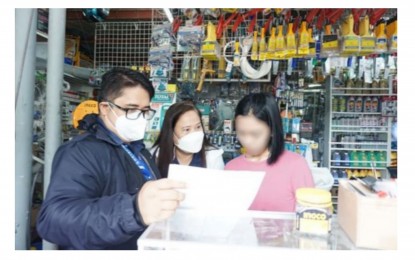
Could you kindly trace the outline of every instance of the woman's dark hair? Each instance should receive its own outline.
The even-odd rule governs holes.
[[[106,72],[102,77],[101,90],[99,95],[98,102],[107,101],[111,101],[122,95],[123,89],[130,87],[135,87],[139,85],[149,93],[150,99],[154,97],[154,89],[151,82],[149,80],[145,75],[137,71],[132,70],[127,68],[114,68]]]
[[[177,122],[181,116],[185,113],[189,111],[196,111],[201,121],[202,121],[201,113],[191,101],[184,101],[173,104],[166,112],[160,134],[157,139],[152,148],[157,147],[153,154],[154,156],[158,153],[156,163],[161,174],[162,178],[167,177],[168,173],[169,163],[170,165],[174,158],[174,150],[175,146],[173,138],[174,130]],[[201,157],[202,167],[206,168],[206,149],[209,145],[207,138],[205,137],[201,151],[199,152]],[[202,124],[202,129],[205,134],[205,131]]]
[[[241,99],[236,108],[235,115],[235,119],[239,116],[243,116],[252,115],[258,119],[264,122],[270,127],[271,137],[268,146],[269,151],[270,149],[270,156],[266,162],[270,165],[276,162],[284,150],[284,140],[282,122],[279,111],[278,106],[274,98],[271,94],[261,93],[257,93],[253,94],[250,94]]]

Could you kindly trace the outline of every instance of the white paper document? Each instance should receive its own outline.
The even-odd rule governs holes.
[[[265,172],[249,171],[231,171],[208,169],[204,168],[187,166],[171,164],[169,168],[168,178],[185,182],[187,184],[187,188],[180,191],[185,193],[185,200],[180,205],[180,209],[192,209],[205,212],[206,210],[212,214],[216,212],[224,213],[225,212],[232,213],[243,212],[248,210],[254,199],[264,178]]]

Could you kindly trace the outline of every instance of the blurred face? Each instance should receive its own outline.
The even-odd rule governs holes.
[[[259,156],[267,150],[271,132],[269,126],[264,122],[258,119],[252,115],[242,116],[240,115],[236,117],[235,125],[236,129],[236,133],[240,142],[246,149],[247,155],[252,156]]]
[[[198,114],[196,111],[190,110],[192,111],[188,111],[181,115],[176,124],[174,128],[174,132],[173,139],[175,144],[177,144],[179,139],[193,132],[203,131],[202,124]]]
[[[137,110],[144,111],[150,109],[150,98],[149,94],[146,90],[139,86],[133,87],[124,88],[121,95],[113,100],[107,100],[124,109]],[[119,135],[115,127],[115,124],[118,117],[126,116],[126,111],[119,108],[115,106],[110,106],[109,102],[104,102],[104,101],[99,103],[100,109],[100,115],[104,122],[107,128],[114,133],[124,141],[124,138]]]

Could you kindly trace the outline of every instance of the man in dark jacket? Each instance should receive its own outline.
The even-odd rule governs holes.
[[[185,196],[176,190],[186,187],[184,183],[166,179],[160,179],[160,175],[142,141],[147,123],[154,115],[155,111],[150,108],[150,100],[154,95],[154,90],[149,80],[143,74],[128,69],[116,68],[103,75],[99,105],[99,115],[88,115],[80,125],[87,131],[61,146],[57,151],[53,159],[51,181],[37,221],[37,229],[40,236],[46,240],[58,245],[60,249],[137,249],[137,239],[149,224],[166,219],[171,216]]]

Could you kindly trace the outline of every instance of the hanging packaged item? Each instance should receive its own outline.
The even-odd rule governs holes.
[[[278,25],[278,34],[276,38],[276,46],[275,53],[274,57],[277,59],[281,59],[285,58],[286,54],[286,48],[285,39],[283,35],[283,27],[280,23],[280,25]]]
[[[388,21],[386,28],[386,33],[388,40],[389,51],[392,52],[397,52],[397,29],[397,17],[394,17]]]
[[[191,60],[191,56],[187,55],[183,58],[183,59],[181,71],[181,77],[180,77],[183,82],[185,82],[189,81],[190,77],[190,72]]]
[[[292,122],[291,133],[300,133],[300,128],[301,118],[295,117],[296,118],[292,118]]]
[[[385,23],[383,20],[376,26],[375,30],[376,34],[376,43],[375,52],[378,53],[378,54],[387,52],[387,37],[385,33]]]
[[[207,131],[209,130],[209,116],[211,108],[210,105],[206,105],[198,104],[197,107],[201,114],[202,118],[202,122],[204,130]]]
[[[165,114],[169,107],[176,102],[176,93],[155,93],[155,94],[151,101],[151,108],[155,110],[156,110],[156,112],[155,116],[151,119],[147,125],[147,131],[160,131],[161,128],[163,124]]]
[[[234,53],[233,64],[234,67],[240,67],[240,59],[241,57],[239,49],[239,43],[237,40],[234,45],[234,49],[235,49]]]
[[[226,66],[226,62],[225,57],[224,58],[225,53],[222,53],[221,57],[220,57],[218,66],[218,70],[217,75],[218,73],[218,78],[221,79],[225,78],[226,73],[225,70]],[[226,31],[223,31],[223,35],[221,39],[221,47],[223,50],[226,44]]]
[[[290,118],[284,117],[286,118],[282,118],[283,126],[283,130],[284,134],[291,133],[291,125],[292,125],[291,123],[292,119]]]
[[[296,44],[295,35],[293,31],[293,24],[291,21],[288,25],[288,27],[286,37],[286,57],[289,58],[294,57],[297,53],[297,48]]]
[[[177,51],[180,52],[188,52],[199,53],[201,48],[202,41],[204,37],[204,34],[202,26],[181,26],[178,31],[177,36]]]
[[[259,45],[259,60],[262,61],[266,60],[267,56],[266,49],[265,32],[265,28],[261,28],[261,37]]]
[[[201,57],[200,57],[195,56],[191,58],[191,68],[190,81],[193,82],[198,82],[200,78],[201,68]]]
[[[298,55],[300,56],[304,56],[309,55],[310,51],[309,44],[310,37],[306,27],[307,27],[307,25],[306,21],[303,21],[301,24],[301,28],[299,33],[298,44]]]
[[[258,38],[257,33],[259,32],[255,31],[254,32],[253,41],[252,45],[251,54],[251,60],[258,60]]]
[[[376,37],[372,36],[369,32],[369,18],[367,14],[360,22],[359,25],[360,45],[360,55],[366,55],[371,54],[375,52],[376,41]]]
[[[156,92],[165,92],[167,91],[168,79],[166,78],[153,78],[151,79],[153,87]]]
[[[148,61],[151,67],[155,67],[164,69],[168,71],[169,71],[173,70],[174,66],[172,59],[172,54],[169,46],[163,46],[161,47],[154,47],[150,48],[149,54]],[[156,73],[158,77],[159,72],[156,72]]]
[[[312,57],[312,58],[316,56],[316,43],[313,37],[312,32],[312,28],[308,28],[307,31],[308,29],[308,35],[309,39],[308,37],[309,52],[308,57]]]
[[[339,47],[338,38],[337,34],[333,34],[330,29],[332,29],[330,24],[325,25],[325,32],[322,38],[322,42],[321,55],[323,57],[325,57],[338,54],[339,52]]]
[[[167,46],[174,46],[176,45],[176,41],[173,33],[171,24],[168,23],[164,24],[155,25],[152,31],[151,38],[152,46],[156,47]]]
[[[216,36],[216,26],[211,22],[209,22],[207,26],[207,36],[205,40],[203,42],[201,50],[201,54],[205,59],[215,61],[219,60],[221,51],[220,50],[220,46],[217,41]]]
[[[359,53],[360,49],[360,41],[359,36],[358,36],[353,32],[354,22],[353,16],[354,15],[350,14],[347,19],[343,22],[342,27],[342,33],[341,50],[341,54],[347,55],[351,55]]]
[[[224,122],[223,129],[225,134],[231,134],[233,131],[233,120],[229,119],[228,119],[224,120]]]
[[[272,27],[270,37],[268,41],[267,55],[267,59],[273,59],[275,58],[276,46],[276,34],[275,36],[276,28],[274,27]]]

